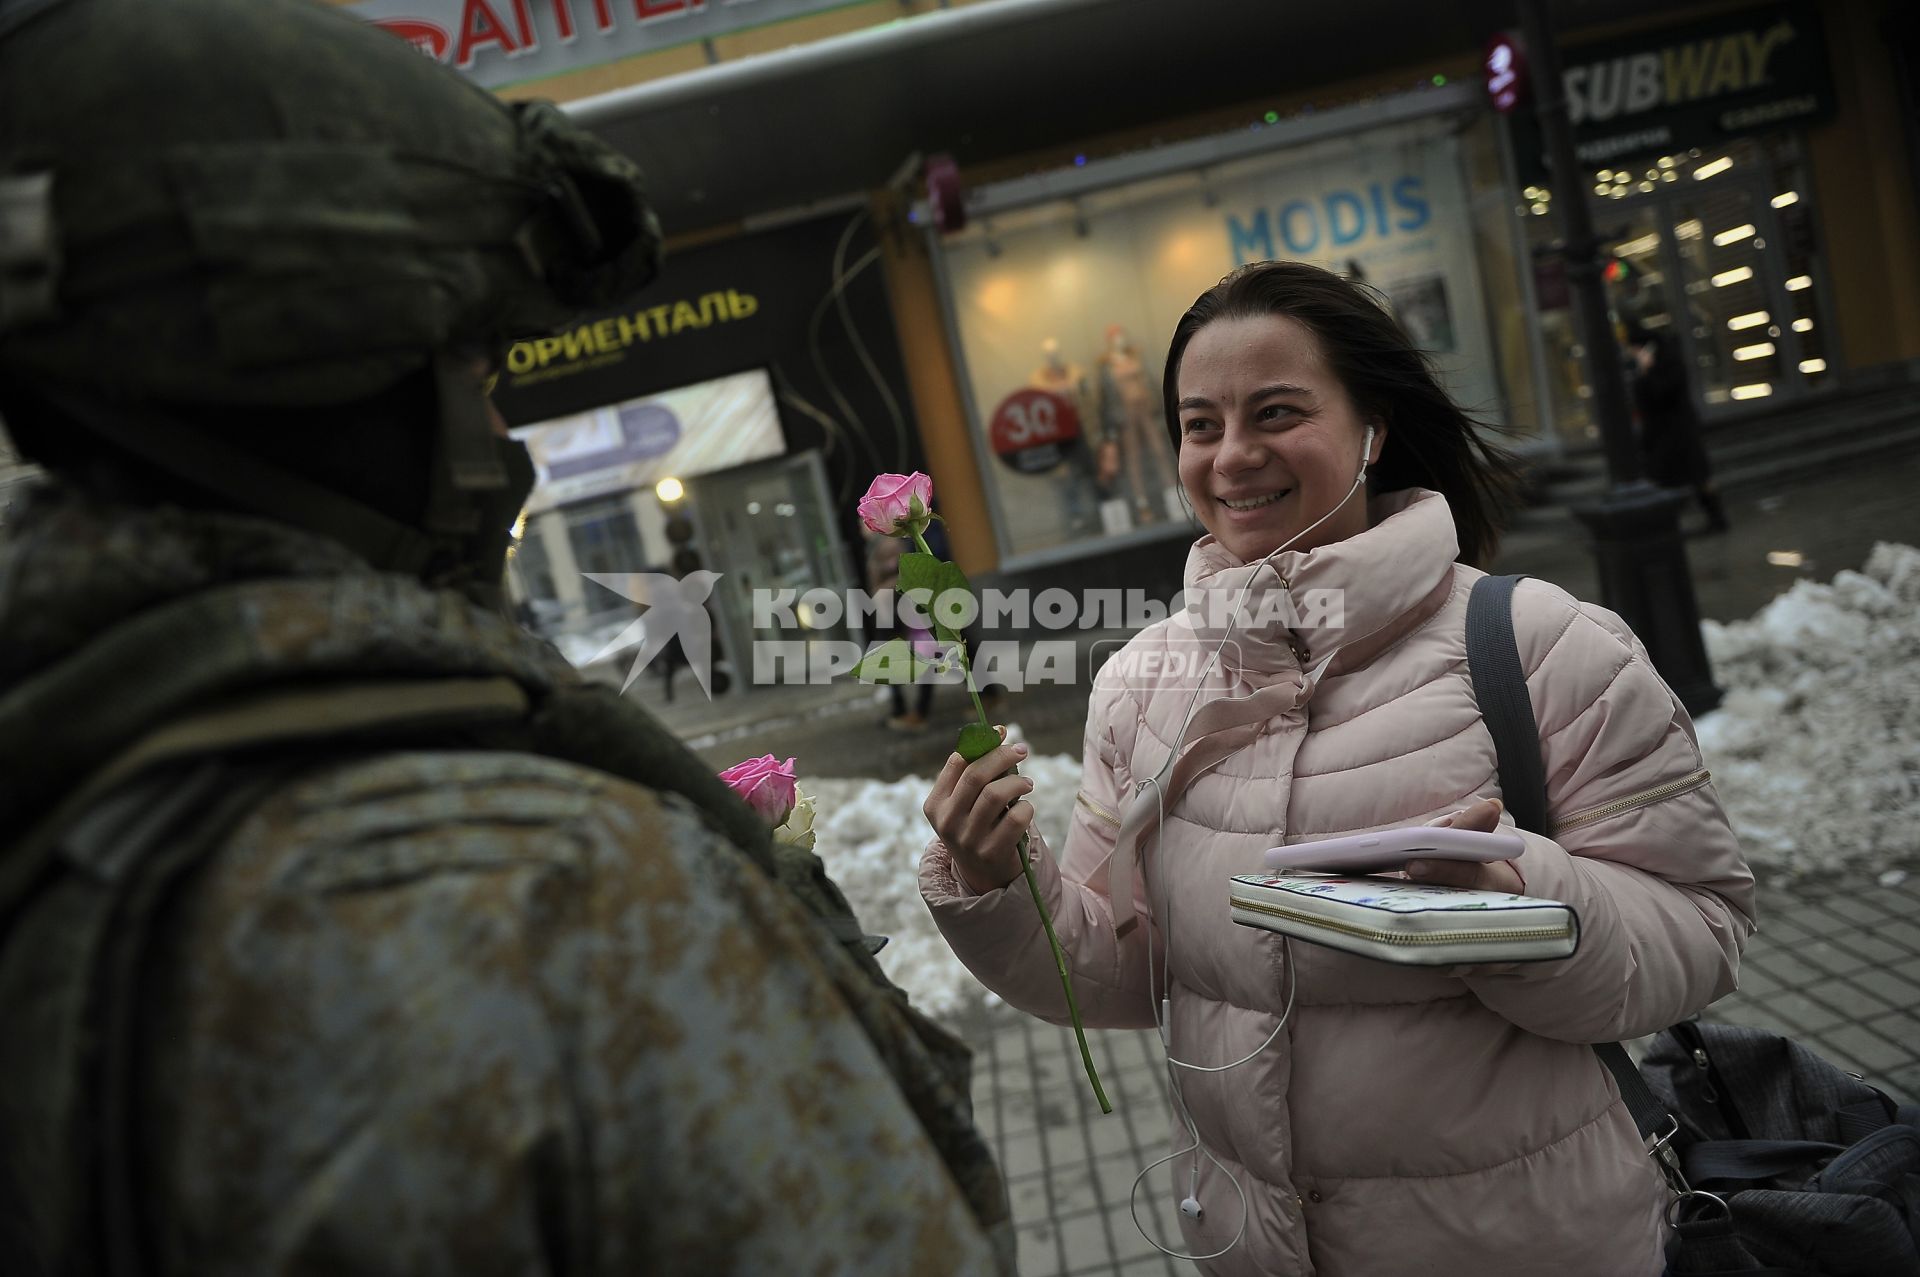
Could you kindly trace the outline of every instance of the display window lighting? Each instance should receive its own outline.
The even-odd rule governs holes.
[[[1536,202],[1531,207],[1531,212],[1535,215],[1545,215],[1548,211],[1548,205],[1543,202]]]
[[[1662,173],[1662,180],[1666,182],[1673,182],[1677,180],[1678,174],[1672,170],[1668,170]]]
[[[1799,291],[1812,287],[1811,277],[1807,275],[1801,275],[1786,280],[1785,288],[1789,291]]]
[[[1730,397],[1735,400],[1744,400],[1765,397],[1771,395],[1772,387],[1770,383],[1754,383],[1732,387],[1730,391]]]
[[[1734,316],[1727,321],[1727,328],[1734,330],[1741,330],[1756,327],[1768,323],[1770,318],[1769,312],[1764,311],[1757,311]]]
[[[1800,567],[1804,562],[1804,556],[1801,552],[1789,551],[1769,551],[1766,555],[1766,560],[1769,565],[1780,567]]]
[[[1816,357],[1801,361],[1798,366],[1800,371],[1804,374],[1814,374],[1826,371],[1827,365],[1825,359]]]
[[[1611,188],[1606,183],[1597,183],[1594,188],[1595,195],[1607,195]]]
[[[1733,359],[1737,361],[1748,361],[1774,355],[1776,348],[1772,342],[1765,342],[1737,348],[1732,352]]]
[[[1669,171],[1675,167],[1677,162],[1673,156],[1660,156],[1657,162],[1658,167]]]
[[[1623,257],[1642,255],[1656,250],[1660,242],[1658,233],[1654,232],[1619,244],[1613,249],[1614,256]]]
[[[1750,267],[1742,266],[1711,276],[1711,282],[1714,287],[1724,287],[1743,282],[1753,278],[1754,272]]]
[[[1814,320],[1810,318],[1801,318],[1793,321],[1792,327],[1795,332],[1803,333],[1812,331],[1814,327]]]
[[[1690,219],[1676,225],[1675,233],[1678,238],[1685,239],[1697,238],[1702,234],[1703,228],[1701,223],[1696,219]]]
[[[1798,202],[1799,198],[1797,192],[1789,191],[1776,195],[1770,202],[1772,207],[1776,209],[1787,207]]]
[[[1714,235],[1713,240],[1714,245],[1723,247],[1754,237],[1757,233],[1756,227],[1749,223],[1727,229]]]
[[[1700,166],[1693,171],[1694,180],[1705,180],[1733,168],[1734,162],[1731,156],[1723,156]]]
[[[1642,180],[1637,185],[1636,189],[1641,193],[1647,193],[1654,189],[1654,182],[1651,180]]]

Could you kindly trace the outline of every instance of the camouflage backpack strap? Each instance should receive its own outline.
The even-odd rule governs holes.
[[[142,1272],[142,1221],[136,1192],[133,1035],[140,979],[154,922],[178,885],[213,854],[250,811],[312,760],[315,744],[402,734],[410,737],[526,715],[526,693],[507,679],[440,679],[278,689],[226,701],[158,728],[101,767],[0,859],[0,1047],[0,1075],[11,1079],[0,1102],[0,1237],[24,1251],[28,1273],[133,1275]]]
[[[159,767],[94,798],[81,817],[60,829],[41,828],[34,839],[45,847],[36,876],[0,903],[0,1014],[8,1028],[0,1037],[0,1073],[10,1081],[0,1094],[0,1183],[10,1187],[0,1204],[0,1234],[10,1241],[9,1262],[27,1272],[135,1277],[142,1272],[143,1226],[135,1185],[132,1047],[140,977],[152,924],[178,884],[216,849],[240,820],[287,777],[286,763],[234,764],[201,760]]]

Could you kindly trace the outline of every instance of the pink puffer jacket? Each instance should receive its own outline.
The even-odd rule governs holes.
[[[1582,923],[1579,952],[1567,961],[1484,967],[1406,969],[1295,942],[1290,974],[1282,939],[1229,921],[1227,878],[1259,869],[1267,846],[1431,821],[1499,788],[1492,742],[1479,716],[1466,664],[1463,616],[1477,571],[1456,564],[1453,520],[1440,495],[1413,491],[1375,500],[1371,529],[1347,541],[1273,560],[1301,609],[1317,588],[1345,591],[1341,628],[1291,628],[1270,584],[1251,589],[1243,616],[1263,618],[1236,632],[1200,702],[1264,691],[1250,716],[1217,712],[1188,733],[1193,749],[1239,745],[1170,799],[1161,850],[1142,839],[1132,910],[1156,923],[1118,927],[1107,888],[1117,833],[1140,779],[1160,772],[1187,713],[1193,677],[1143,680],[1141,652],[1179,653],[1198,637],[1210,652],[1220,633],[1176,618],[1144,630],[1095,680],[1076,817],[1059,862],[1042,847],[1035,868],[1073,965],[1076,998],[1089,1025],[1152,1027],[1148,960],[1170,964],[1170,1042],[1177,1059],[1213,1066],[1254,1053],[1278,1025],[1291,976],[1299,986],[1285,1030],[1249,1062],[1219,1075],[1178,1071],[1201,1140],[1246,1187],[1252,1210],[1241,1244],[1203,1268],[1214,1274],[1649,1277],[1662,1271],[1664,1188],[1611,1078],[1587,1044],[1644,1036],[1733,990],[1740,948],[1753,926],[1753,880],[1708,779],[1687,716],[1618,618],[1541,582],[1523,581],[1513,600],[1519,646],[1544,747],[1554,839],[1529,834],[1520,865],[1529,893],[1573,904]],[[973,896],[937,841],[921,862],[921,890],[952,948],[985,985],[1029,1013],[1064,1024],[1065,1004],[1025,885]],[[1240,1219],[1237,1195],[1210,1161],[1200,1159],[1201,1220],[1182,1220],[1190,1252],[1226,1247]],[[1249,571],[1206,537],[1189,556],[1188,589],[1237,589]],[[1186,1195],[1187,1159],[1174,1162],[1175,1198]]]

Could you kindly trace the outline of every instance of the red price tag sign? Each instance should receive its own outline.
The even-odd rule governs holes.
[[[1081,433],[1077,410],[1069,399],[1045,390],[1026,388],[1007,396],[997,407],[987,429],[995,453],[1014,469],[1026,473],[1037,473],[1057,466]]]

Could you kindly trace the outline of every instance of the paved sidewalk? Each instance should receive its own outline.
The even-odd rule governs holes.
[[[1142,1237],[1129,1215],[1128,1193],[1141,1167],[1172,1150],[1161,1050],[1154,1032],[1089,1031],[1089,1043],[1116,1112],[1102,1116],[1092,1099],[1071,1032],[1001,1007],[976,1013],[954,1026],[976,1048],[975,1117],[1001,1157],[1018,1229],[1021,1277],[1052,1277],[1056,1274],[1175,1274],[1196,1272],[1194,1264],[1164,1258]],[[1920,874],[1893,888],[1881,887],[1871,879],[1763,891],[1761,929],[1745,950],[1740,989],[1711,1008],[1710,1017],[1787,1034],[1903,1102],[1920,1102]],[[1148,1174],[1139,1193],[1140,1218],[1164,1244],[1183,1250],[1169,1193],[1170,1171],[1164,1166]]]

